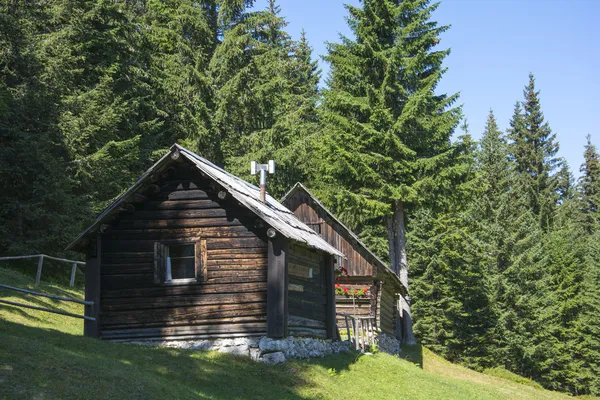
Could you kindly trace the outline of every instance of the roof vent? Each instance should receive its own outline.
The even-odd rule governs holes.
[[[266,183],[267,171],[270,175],[275,173],[275,164],[274,160],[269,160],[267,164],[259,164],[253,160],[251,163],[251,173],[252,175],[260,174],[260,199],[262,203],[266,202]]]

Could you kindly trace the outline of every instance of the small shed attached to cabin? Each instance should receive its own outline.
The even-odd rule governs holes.
[[[261,202],[258,188],[216,166],[207,160],[178,145],[173,145],[169,152],[140,177],[138,181],[101,213],[93,224],[78,236],[68,248],[86,253],[85,297],[96,305],[85,314],[94,316],[96,321],[85,321],[84,335],[109,340],[180,340],[231,337],[267,336],[277,338],[291,335],[333,338],[335,334],[334,259],[342,254],[294,216],[290,211],[270,196]]]
[[[345,257],[340,256],[336,257],[336,268],[347,270],[348,276],[341,275],[338,279],[339,285],[348,289],[348,295],[340,294],[336,296],[336,306],[337,312],[358,316],[365,316],[370,315],[375,317],[378,329],[400,340],[402,339],[400,296],[406,297],[407,291],[397,275],[380,259],[348,228],[331,212],[305,187],[301,183],[297,183],[282,199],[282,203],[292,211],[295,216],[311,228],[327,242],[341,252]],[[353,297],[353,291],[368,287],[368,296]],[[340,330],[345,328],[342,319],[337,319]]]

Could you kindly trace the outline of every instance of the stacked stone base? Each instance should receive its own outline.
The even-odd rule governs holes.
[[[400,345],[400,341],[394,337],[385,333],[381,332],[376,337],[376,342],[378,346],[380,351],[390,354],[394,355],[398,355],[401,350]]]
[[[230,354],[248,356],[254,360],[268,364],[278,364],[283,363],[290,358],[297,358],[302,359],[323,357],[330,354],[337,354],[341,352],[349,352],[350,343],[312,338],[288,337],[284,339],[273,339],[265,337],[256,338],[246,337],[243,338],[204,340],[170,341],[137,341],[132,343],[152,346],[196,350],[212,350]]]

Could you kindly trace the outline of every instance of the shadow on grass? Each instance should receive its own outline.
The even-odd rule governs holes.
[[[0,331],[0,381],[7,383],[0,386],[0,398],[30,398],[39,397],[62,398],[134,398],[153,399],[176,398],[247,399],[311,399],[297,393],[299,387],[310,384],[302,376],[302,370],[315,363],[326,369],[345,370],[356,359],[354,354],[335,356],[308,363],[295,362],[288,365],[268,366],[257,363],[248,358],[220,353],[148,347],[130,344],[112,343],[71,335],[53,330],[25,326],[2,320]],[[2,377],[3,368],[13,372]]]
[[[416,365],[420,368],[423,368],[423,348],[419,343],[414,345],[401,345],[401,351],[399,357],[412,363]]]

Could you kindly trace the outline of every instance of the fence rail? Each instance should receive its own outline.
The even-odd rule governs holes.
[[[36,255],[10,256],[0,257],[0,261],[8,260],[21,259],[34,258],[38,258],[38,267],[37,269],[35,285],[39,285],[41,278],[43,263],[44,258],[50,259],[58,261],[70,263],[72,264],[70,280],[70,287],[74,286],[76,270],[78,265],[85,265],[85,262],[60,258],[46,255],[44,254],[38,254]]]
[[[348,341],[354,344],[356,350],[366,351],[368,347],[374,344],[377,333],[376,322],[374,316],[354,316],[343,313],[335,313],[339,316],[345,317],[344,318],[347,331]]]
[[[95,321],[95,318],[84,315],[80,315],[58,310],[35,306],[27,304],[16,302],[0,299],[0,303],[21,307],[43,311],[58,314],[65,315],[71,317],[83,319],[91,321]],[[90,306],[94,307],[94,302],[65,297],[50,295],[14,287],[8,285],[0,284],[1,288],[18,291],[32,295],[44,297],[62,301],[67,301]]]

